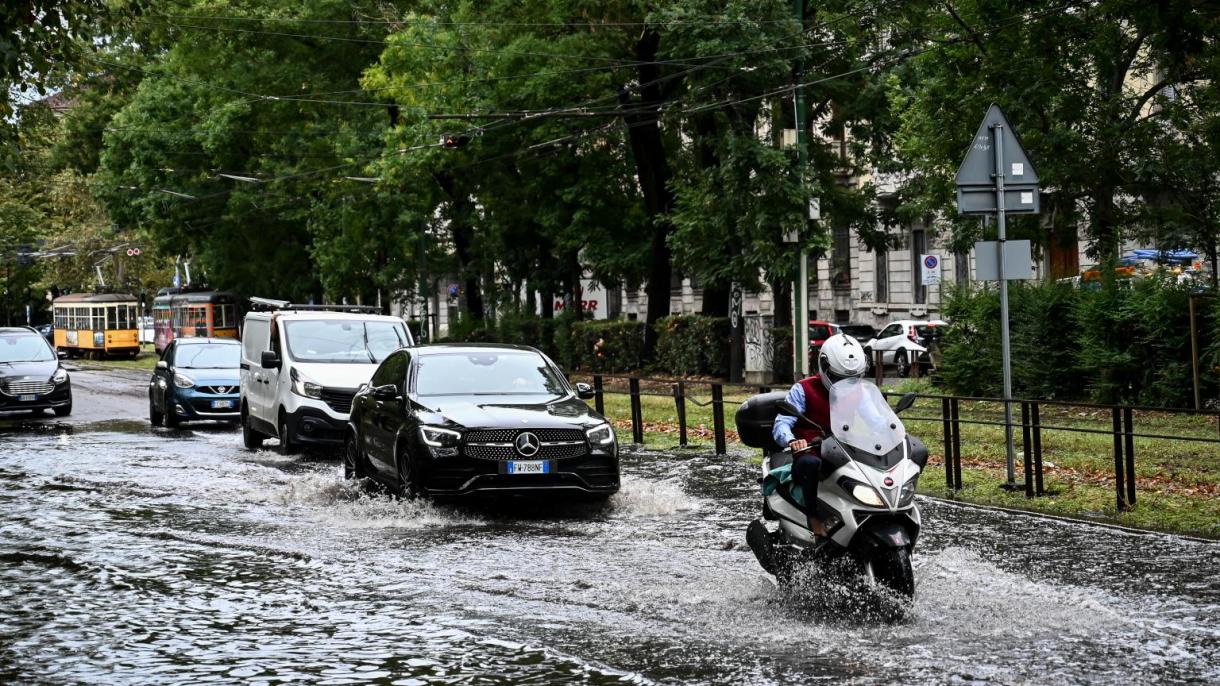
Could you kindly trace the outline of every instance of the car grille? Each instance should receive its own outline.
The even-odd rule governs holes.
[[[522,459],[539,460],[554,460],[578,457],[588,454],[588,446],[582,429],[524,429],[478,429],[467,432],[464,437],[463,452],[468,457],[476,459],[505,461]],[[515,439],[524,432],[530,432],[537,436],[541,444],[539,453],[526,459],[519,455],[513,446]]]
[[[473,430],[466,433],[464,438],[467,443],[512,443],[520,433],[528,431],[535,434],[544,443],[567,441],[585,441],[584,431],[577,429],[493,429],[491,430]]]
[[[544,442],[536,455],[526,458],[518,455],[515,449],[510,445],[473,444],[467,443],[464,447],[464,453],[467,457],[476,459],[506,461],[511,460],[556,460],[573,458],[586,455],[588,451],[586,444],[582,440],[580,443],[560,444],[549,444]]]
[[[200,386],[195,389],[198,391],[204,393],[223,395],[235,394],[239,392],[239,385],[235,383],[231,385],[217,386]]]
[[[332,388],[323,388],[321,392],[321,399],[332,409],[337,412],[346,414],[350,413],[355,393],[356,390]]]
[[[56,386],[51,382],[31,381],[22,381],[20,382],[4,382],[0,387],[9,395],[17,395],[34,394],[43,395],[51,393]]]

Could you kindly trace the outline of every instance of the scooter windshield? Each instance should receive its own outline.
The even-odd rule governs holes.
[[[885,454],[899,446],[905,437],[905,428],[875,384],[856,378],[848,378],[835,383],[830,390],[830,411],[833,436],[844,444],[875,454]]]

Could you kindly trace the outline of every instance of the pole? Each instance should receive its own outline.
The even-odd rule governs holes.
[[[1194,396],[1194,406],[1196,410],[1202,409],[1200,376],[1199,363],[1198,329],[1196,317],[1196,300],[1194,295],[1189,296],[1189,312],[1191,347],[1193,388]]]
[[[794,318],[795,348],[795,372],[798,378],[803,378],[809,375],[808,355],[809,351],[808,332],[808,253],[803,234],[800,238],[799,279],[797,284],[796,311]],[[794,92],[794,105],[795,125],[797,132],[798,170],[803,188],[805,179],[805,169],[807,162],[806,137],[804,112],[806,103],[804,89],[798,85]],[[803,8],[804,0],[794,0],[795,18],[803,26]],[[803,80],[803,68],[799,59],[794,66],[795,78],[798,84]],[[802,209],[802,217],[807,228],[808,221]]]
[[[993,140],[995,144],[995,167],[998,237],[997,244],[997,274],[999,281],[1001,313],[1001,334],[1005,436],[1007,460],[1007,488],[1015,488],[1015,459],[1013,433],[1012,392],[1008,295],[1007,281],[1004,270],[1004,246],[1006,238],[1006,221],[1003,143],[1003,125],[995,125],[993,129]]]

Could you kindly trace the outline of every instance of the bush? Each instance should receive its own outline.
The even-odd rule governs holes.
[[[639,370],[643,365],[644,337],[645,326],[642,321],[579,321],[570,325],[570,338],[574,347],[573,353],[577,367],[587,372],[622,372]]]
[[[655,367],[665,373],[681,376],[696,374],[718,376],[726,376],[729,368],[730,334],[729,320],[725,318],[707,317],[699,315],[674,315],[660,319],[656,324],[657,340]]]

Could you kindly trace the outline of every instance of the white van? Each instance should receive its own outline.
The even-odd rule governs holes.
[[[282,453],[291,454],[300,445],[342,447],[352,400],[359,386],[368,382],[376,367],[390,352],[414,344],[403,319],[376,314],[376,308],[356,306],[298,305],[283,301],[250,298],[255,309],[246,315],[243,325],[240,396],[240,408],[244,446],[251,450],[259,448],[266,437],[279,438]]]

